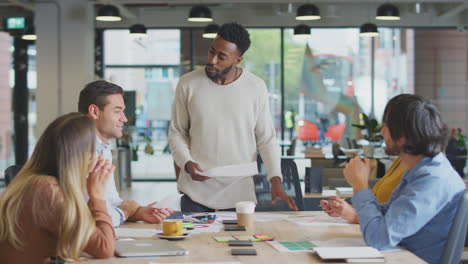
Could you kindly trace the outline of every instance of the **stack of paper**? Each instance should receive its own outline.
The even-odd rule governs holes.
[[[311,217],[306,217],[288,218],[287,220],[304,227],[317,226],[346,226],[350,225],[347,221],[341,218],[326,216],[309,216]]]
[[[252,176],[258,174],[258,170],[257,161],[249,163],[230,165],[219,167],[212,168],[198,173],[200,175],[211,177],[243,177]]]
[[[385,262],[384,256],[377,249],[370,247],[315,247],[314,250],[319,257],[323,260],[343,260],[349,263],[363,262],[368,263]]]
[[[352,195],[353,193],[353,188],[351,187],[335,187],[337,195]]]
[[[337,195],[336,190],[322,190],[322,196],[324,197],[335,196]]]

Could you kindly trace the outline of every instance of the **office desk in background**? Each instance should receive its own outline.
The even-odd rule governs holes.
[[[264,242],[254,242],[254,246],[249,248],[256,248],[258,256],[232,256],[230,253],[231,249],[237,247],[229,247],[227,243],[214,241],[212,235],[251,235],[259,233],[268,235],[272,237],[276,240],[299,241],[310,241],[323,240],[335,238],[358,238],[362,236],[358,225],[338,226],[302,227],[296,224],[286,220],[267,222],[256,222],[255,227],[251,230],[244,232],[225,232],[222,228],[219,233],[213,233],[195,234],[182,241],[173,242],[190,251],[187,256],[172,256],[152,258],[114,258],[103,260],[89,260],[76,263],[100,263],[104,264],[119,263],[147,263],[151,262],[164,263],[173,263],[229,261],[237,261],[246,264],[253,263],[251,264],[266,263],[270,264],[297,263],[320,263],[319,258],[312,254],[305,252],[283,253],[278,251]],[[410,252],[405,250],[390,252],[383,252],[387,264],[398,263],[413,264],[425,262]],[[155,225],[140,223],[127,223],[122,227],[129,228],[159,228],[159,225]],[[324,212],[292,212],[287,214],[298,216],[325,216]]]
[[[304,193],[303,198],[312,198],[327,199],[331,196],[328,195],[324,195],[323,193]],[[339,194],[336,196],[343,198],[350,198],[354,195],[350,194]]]

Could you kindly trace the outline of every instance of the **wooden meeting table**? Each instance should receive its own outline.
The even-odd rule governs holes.
[[[243,232],[227,232],[221,229],[219,233],[213,233],[193,234],[184,240],[172,242],[188,250],[189,254],[185,256],[168,256],[152,258],[119,258],[115,257],[102,260],[90,259],[79,263],[148,263],[152,262],[163,263],[214,262],[234,262],[258,264],[259,263],[266,263],[270,264],[279,263],[320,263],[320,258],[312,254],[305,252],[284,253],[278,251],[271,246],[264,242],[254,242],[254,246],[249,248],[256,248],[258,256],[232,256],[230,252],[233,247],[229,247],[227,243],[223,242],[217,242],[213,239],[212,235],[251,235],[259,233],[268,235],[272,237],[276,240],[299,241],[310,241],[325,240],[335,238],[358,238],[362,236],[358,225],[338,226],[303,227],[286,220],[277,220],[268,222],[256,222],[254,227]],[[395,263],[403,263],[408,264],[425,262],[410,252],[405,250],[383,252],[386,264]],[[160,229],[160,225],[156,225],[141,223],[126,223],[121,227],[130,228],[156,228]],[[314,211],[306,211],[304,212],[292,212],[287,214],[298,216],[325,216],[324,212]]]

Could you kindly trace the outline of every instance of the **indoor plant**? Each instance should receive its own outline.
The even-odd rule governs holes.
[[[464,177],[464,168],[466,164],[466,160],[465,156],[467,155],[467,148],[466,144],[467,138],[462,132],[461,128],[456,129],[452,129],[451,134],[446,149],[446,155],[448,159],[454,168],[460,175],[462,177]]]
[[[144,147],[144,151],[146,154],[153,155],[154,153],[154,149],[152,145],[152,141],[151,137],[145,135],[144,137],[146,142],[145,149]]]
[[[352,127],[353,126],[365,131],[364,139],[366,139],[369,143],[369,145],[363,146],[364,155],[368,157],[372,157],[376,146],[380,146],[382,141],[383,137],[380,132],[381,128],[382,130],[382,125],[378,123],[378,121],[374,118],[369,118],[365,113],[361,113],[361,115],[362,119],[361,124],[352,124]]]

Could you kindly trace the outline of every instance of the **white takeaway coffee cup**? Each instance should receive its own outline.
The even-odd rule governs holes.
[[[255,218],[254,219],[255,206],[256,206],[254,202],[248,201],[243,201],[241,202],[237,202],[236,205],[236,212],[238,221],[238,225],[242,226],[251,227],[253,226]]]

